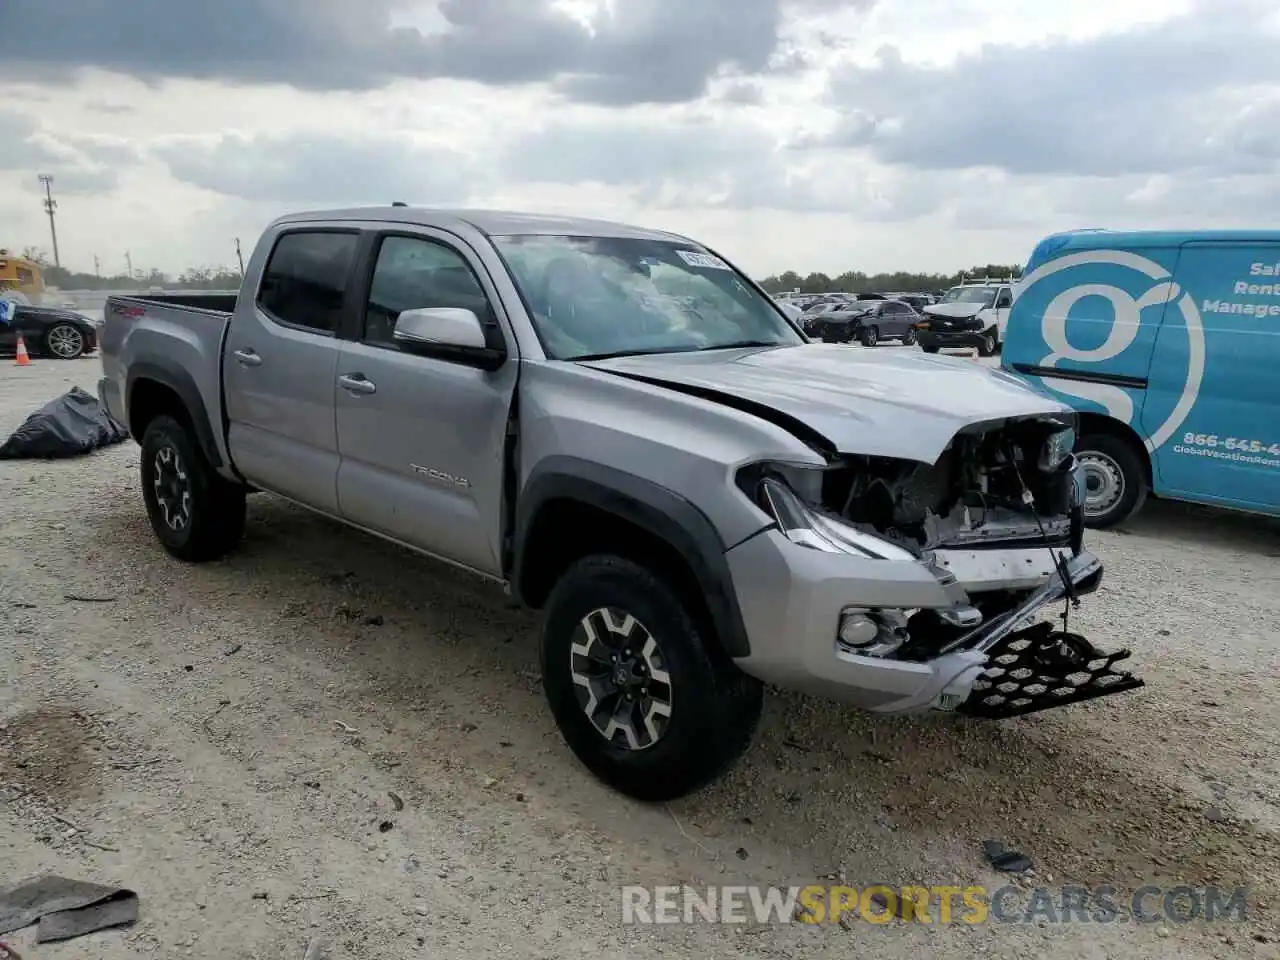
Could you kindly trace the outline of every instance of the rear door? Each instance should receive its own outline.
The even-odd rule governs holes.
[[[504,462],[507,422],[518,371],[513,338],[504,338],[496,306],[500,302],[482,264],[470,249],[446,232],[426,230],[420,233],[388,232],[375,239],[367,300],[362,305],[356,336],[345,343],[337,373],[336,415],[340,455],[338,491],[342,516],[354,523],[485,574],[500,575]],[[460,307],[473,310],[485,323],[492,347],[506,344],[510,359],[496,371],[485,371],[465,363],[402,352],[392,336],[396,319],[404,309]]]
[[[238,305],[228,333],[223,370],[225,403],[228,419],[228,442],[233,462],[250,482],[319,510],[337,515],[338,446],[335,425],[335,375],[341,345],[336,334],[354,308],[354,267],[360,239],[359,231],[295,227],[277,236],[255,295],[246,294]]]
[[[1158,336],[1148,378],[1147,400],[1142,412],[1142,424],[1152,450],[1157,492],[1270,512],[1280,511],[1280,391],[1276,387],[1276,372],[1280,367],[1280,242],[1253,241],[1241,242],[1196,241],[1183,244],[1174,277],[1183,296],[1170,302]]]

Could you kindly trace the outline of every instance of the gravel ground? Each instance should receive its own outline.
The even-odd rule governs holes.
[[[244,548],[224,562],[193,568],[168,559],[149,532],[137,486],[137,449],[131,442],[73,462],[0,462],[0,645],[0,859],[11,879],[45,870],[138,890],[143,914],[137,926],[34,949],[31,929],[10,938],[28,957],[109,960],[140,955],[296,959],[318,937],[330,958],[755,957],[1277,957],[1277,883],[1280,872],[1280,708],[1275,697],[1280,626],[1280,524],[1156,502],[1124,530],[1091,536],[1109,574],[1073,621],[1101,642],[1131,646],[1149,687],[1135,693],[1004,724],[871,718],[829,702],[775,693],[753,752],[724,782],[671,806],[646,807],[612,793],[585,775],[559,739],[542,701],[536,671],[537,618],[508,606],[498,590],[330,523],[267,495],[252,498]],[[998,838],[1034,859],[1037,884],[1247,884],[1253,889],[1246,923],[905,924],[623,926],[621,884],[802,884],[842,876],[850,883],[1003,884],[982,860],[981,840]],[[92,388],[100,367],[90,359],[0,371],[0,433],[73,383]]]

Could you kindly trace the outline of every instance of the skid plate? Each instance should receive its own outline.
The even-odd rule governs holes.
[[[1010,634],[999,641],[988,651],[988,662],[972,693],[956,710],[971,716],[994,719],[1014,717],[1144,687],[1144,682],[1128,672],[1114,669],[1114,665],[1130,657],[1127,649],[1104,654],[1081,635],[1055,630],[1051,623],[1043,622]]]

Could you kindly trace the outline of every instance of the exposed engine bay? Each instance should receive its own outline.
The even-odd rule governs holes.
[[[841,465],[825,472],[820,504],[856,526],[918,554],[941,547],[1019,545],[1065,546],[1082,536],[1082,522],[1073,525],[1072,429],[1069,424],[1047,418],[1035,418],[988,430],[974,429],[960,433],[934,465],[867,457],[847,458]]]
[[[952,604],[911,609],[871,605],[844,609],[835,643],[839,656],[949,665],[950,681],[932,692],[932,706],[992,717],[1012,716],[1139,687],[1141,682],[1112,666],[1130,655],[1124,650],[1107,655],[1068,628],[1070,612],[1080,596],[1096,590],[1102,574],[1101,562],[1083,550],[1083,493],[1073,455],[1074,423],[1067,418],[1040,416],[970,426],[957,434],[934,464],[865,456],[838,456],[821,471],[768,470],[754,477],[764,502],[790,540],[808,546],[877,560],[920,563],[932,573]],[[1040,619],[1061,601],[1061,629]]]

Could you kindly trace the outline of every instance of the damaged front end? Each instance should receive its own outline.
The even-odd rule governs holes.
[[[1144,683],[1116,667],[1130,652],[1104,653],[1069,628],[1069,613],[1080,597],[1096,590],[1102,577],[1102,562],[1083,549],[1083,482],[1072,455],[1075,422],[1067,415],[1015,418],[962,429],[933,464],[877,457],[837,455],[822,469],[775,463],[754,464],[739,471],[738,485],[776,521],[778,530],[795,546],[890,564],[914,564],[933,577],[929,604],[905,605],[895,577],[887,577],[883,603],[859,586],[856,601],[840,608],[830,641],[842,666],[857,665],[874,677],[876,665],[923,668],[921,689],[869,704],[870,709],[888,712],[940,708],[988,718],[1011,717],[1136,688]],[[1041,618],[1058,603],[1063,603],[1061,628]]]

